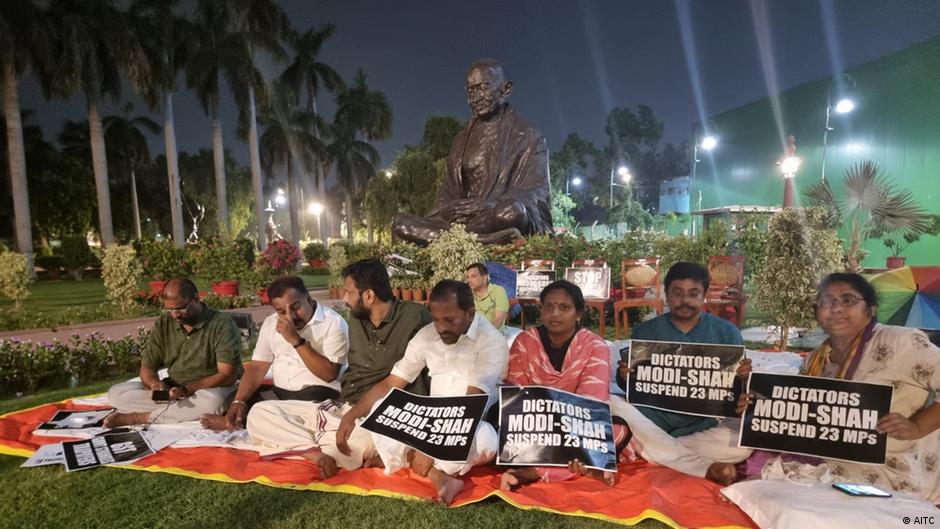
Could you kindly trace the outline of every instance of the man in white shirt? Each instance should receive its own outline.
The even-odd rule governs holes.
[[[218,431],[243,428],[249,407],[266,398],[318,402],[339,397],[340,374],[346,363],[349,346],[347,323],[339,314],[313,300],[301,279],[295,276],[284,276],[274,280],[267,289],[275,313],[266,318],[259,332],[259,337],[250,362],[242,377],[234,399],[226,415],[202,415],[202,426]],[[270,368],[273,379],[273,395],[261,395],[258,390]]]
[[[433,323],[420,330],[409,343],[404,355],[394,366],[389,376],[374,386],[342,419],[336,434],[336,446],[343,454],[349,451],[347,440],[358,422],[393,388],[404,388],[427,367],[431,380],[430,396],[455,396],[475,394],[489,395],[488,406],[497,398],[495,390],[508,361],[508,346],[502,334],[484,318],[476,314],[472,292],[466,283],[446,280],[436,284],[428,300]],[[373,442],[388,475],[408,466],[416,473],[430,479],[442,504],[450,504],[465,485],[459,477],[475,466],[492,461],[498,448],[498,437],[494,428],[484,421],[480,423],[475,435],[468,460],[463,463],[446,462],[432,459],[396,441],[373,433]]]

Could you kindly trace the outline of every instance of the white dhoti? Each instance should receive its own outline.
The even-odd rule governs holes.
[[[498,436],[496,430],[487,422],[481,421],[475,433],[467,461],[463,462],[453,462],[434,459],[434,467],[450,476],[463,475],[470,471],[474,466],[485,464],[493,460],[498,449]],[[411,448],[400,442],[379,434],[372,434],[374,446],[383,462],[386,476],[392,474],[400,469],[409,467],[407,455]]]
[[[347,457],[336,448],[336,432],[343,416],[353,407],[349,404],[334,400],[317,403],[287,400],[283,401],[265,401],[257,403],[251,408],[246,421],[246,428],[253,441],[262,446],[261,455],[267,458],[286,457],[303,454],[318,450],[334,459],[338,466],[346,470],[354,470],[362,467],[364,461],[376,455],[370,433],[357,425],[347,441],[351,451]]]
[[[152,391],[138,380],[114,385],[108,390],[108,402],[120,413],[139,413],[146,412],[150,413],[149,421],[156,423],[175,423],[198,420],[205,414],[218,414],[222,413],[227,399],[234,393],[236,386],[215,387],[200,389],[188,397],[171,402],[153,402],[152,397]]]
[[[660,428],[620,395],[611,395],[610,404],[612,414],[623,418],[629,426],[633,435],[633,445],[638,454],[646,460],[692,476],[705,477],[710,466],[714,463],[738,463],[748,458],[753,450],[737,447],[739,419],[725,419],[720,421],[718,426],[696,433],[679,437],[673,437]]]

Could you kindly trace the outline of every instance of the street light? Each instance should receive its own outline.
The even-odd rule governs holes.
[[[610,177],[609,208],[613,208],[613,192],[614,186],[617,186],[627,188],[629,187],[629,183],[632,179],[632,175],[629,169],[625,165],[621,165],[616,169],[616,173],[624,183],[622,184],[614,182],[614,175],[615,171],[612,167]]]
[[[832,78],[827,93],[827,97],[826,116],[823,139],[823,146],[821,168],[821,181],[826,181],[826,161],[828,138],[829,133],[834,129],[830,126],[830,122],[832,110],[839,114],[846,114],[852,112],[856,106],[852,99],[845,97],[840,98],[834,108],[832,105],[833,90],[838,87],[842,93],[853,91],[856,87],[855,79],[846,72],[840,75]],[[851,85],[851,88],[846,88],[847,85]]]
[[[278,205],[284,205],[286,202],[286,198],[284,190],[282,188],[278,188],[277,193],[275,197],[275,203]]]
[[[701,160],[699,158],[699,151],[702,150],[709,152],[715,149],[718,145],[718,141],[717,137],[711,134],[718,128],[712,120],[707,120],[701,131],[703,135],[700,140],[693,129],[693,155],[691,176],[689,186],[689,213],[701,207],[696,208],[693,203],[693,187],[696,179],[697,165]],[[691,232],[694,237],[696,233],[696,222],[692,216]]]
[[[793,181],[796,173],[801,165],[802,159],[796,156],[796,149],[795,138],[792,134],[788,136],[785,156],[779,163],[784,179],[785,186],[784,191],[783,208],[792,208],[795,193]]]
[[[579,187],[582,182],[582,178],[575,176],[577,177],[566,179],[565,194],[570,196],[569,188],[569,184],[575,187]]]
[[[323,240],[321,232],[320,221],[320,216],[324,209],[324,206],[318,202],[314,202],[309,204],[307,209],[308,213],[315,216],[317,220],[317,234],[319,240]]]
[[[389,179],[391,179],[393,175],[393,172],[390,170],[386,170],[384,173],[386,178]]]

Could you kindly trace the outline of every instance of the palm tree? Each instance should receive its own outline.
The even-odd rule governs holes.
[[[288,179],[288,201],[291,229],[291,242],[300,245],[300,228],[299,215],[303,215],[303,206],[300,202],[297,182],[294,175],[294,166],[298,161],[306,172],[318,165],[319,161],[326,158],[326,147],[320,139],[320,130],[325,126],[316,114],[297,110],[287,90],[275,86],[271,103],[261,114],[261,121],[265,129],[260,142],[261,163],[269,174],[275,166],[285,167]]]
[[[334,139],[330,159],[336,169],[339,180],[346,191],[346,205],[347,237],[352,240],[354,223],[352,207],[352,197],[358,193],[360,185],[375,173],[375,166],[378,162],[378,152],[364,140],[386,139],[391,134],[392,112],[390,105],[382,92],[369,89],[365,74],[359,70],[353,85],[340,91],[337,98],[337,109],[334,119]]]
[[[281,85],[290,89],[292,94],[298,97],[303,93],[306,97],[306,112],[318,115],[317,97],[320,93],[321,86],[331,93],[343,89],[345,85],[339,73],[329,65],[319,61],[319,55],[324,42],[333,35],[336,27],[332,24],[326,24],[317,29],[309,29],[303,33],[291,32],[287,39],[294,52],[294,59],[280,76]],[[322,161],[314,167],[314,178],[318,197],[321,202],[325,202],[325,173]],[[319,130],[315,131],[319,140]]]
[[[185,227],[182,212],[182,199],[173,107],[173,96],[176,86],[176,78],[182,69],[195,40],[192,24],[175,13],[179,0],[136,0],[130,5],[129,14],[139,36],[150,66],[151,78],[138,89],[151,110],[163,109],[163,124],[173,241],[178,246],[185,245]]]
[[[65,98],[80,88],[86,97],[93,169],[95,176],[101,240],[103,245],[109,245],[114,240],[111,210],[106,149],[100,106],[103,99],[108,96],[120,98],[122,74],[135,86],[141,86],[149,76],[149,66],[144,59],[143,50],[124,14],[109,0],[51,0],[49,11],[55,31],[54,64],[40,77],[47,92]]]
[[[825,208],[828,227],[837,228],[846,221],[850,239],[847,254],[849,270],[860,270],[860,264],[864,254],[860,248],[862,242],[871,238],[879,238],[892,235],[919,235],[927,232],[930,226],[931,218],[919,205],[910,191],[897,189],[880,168],[873,161],[865,161],[848,168],[843,178],[845,196],[842,201],[838,200],[828,180],[816,183],[805,192],[812,205]]]
[[[27,171],[23,135],[23,128],[18,90],[18,80],[31,66],[35,69],[35,65],[44,59],[42,52],[46,51],[43,37],[51,34],[44,26],[44,19],[30,0],[6,0],[0,3],[0,76],[2,76],[3,108],[6,130],[7,163],[10,175],[17,250],[26,256],[28,269],[32,271],[33,259],[33,248],[27,179]]]
[[[145,116],[130,117],[114,115],[105,117],[103,122],[109,155],[124,169],[128,171],[128,176],[131,186],[131,197],[134,226],[134,232],[137,240],[141,240],[141,230],[139,206],[136,181],[136,170],[143,163],[149,161],[150,155],[145,131],[154,134],[159,134],[161,128],[156,122]],[[133,107],[127,106],[124,113],[130,112]]]

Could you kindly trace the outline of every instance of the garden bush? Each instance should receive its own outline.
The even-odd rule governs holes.
[[[135,298],[143,277],[143,271],[136,252],[133,247],[124,245],[113,245],[102,249],[102,275],[107,292],[107,296],[111,303],[119,308],[121,313],[126,316],[130,314],[136,303]]]
[[[15,310],[20,310],[23,301],[30,295],[30,286],[34,280],[25,255],[9,251],[5,251],[0,254],[0,293],[14,302]]]

